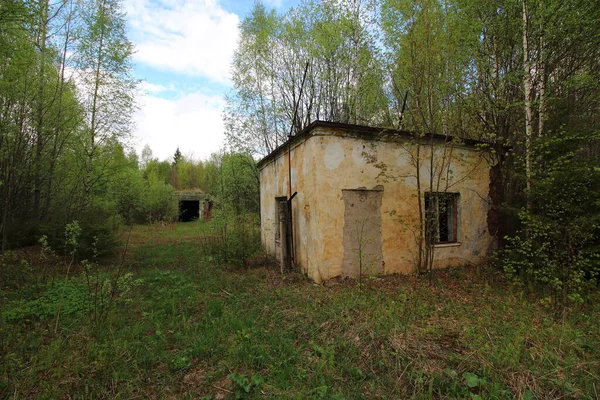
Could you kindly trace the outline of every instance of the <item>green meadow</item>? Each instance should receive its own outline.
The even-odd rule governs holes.
[[[249,260],[246,269],[224,261],[208,248],[205,238],[215,232],[210,222],[195,223],[137,226],[122,235],[124,257],[100,264],[67,260],[36,247],[6,253],[0,257],[0,397],[16,399],[120,399],[234,399],[257,398],[298,399],[549,399],[570,398],[599,399],[600,386],[600,307],[597,296],[575,309],[561,312],[543,305],[535,293],[507,282],[491,270],[467,268],[437,271],[432,282],[417,276],[394,276],[367,278],[360,285],[354,279],[336,280],[317,285],[300,274],[281,275],[274,264],[262,256]]]

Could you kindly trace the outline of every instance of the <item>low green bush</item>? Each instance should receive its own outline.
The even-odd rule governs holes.
[[[138,211],[136,221],[142,223],[165,222],[174,220],[178,212],[176,204],[173,200],[173,188],[171,185],[158,181],[150,181],[145,188],[141,205]]]
[[[238,215],[233,215],[222,210],[217,210],[213,215],[213,223],[214,236],[218,238],[207,246],[207,251],[220,262],[236,267],[247,268],[250,264],[251,258],[261,255],[260,228],[260,218],[258,214],[252,213],[246,213]]]

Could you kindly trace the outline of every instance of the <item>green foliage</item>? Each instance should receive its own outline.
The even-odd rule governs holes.
[[[177,215],[176,205],[173,199],[173,188],[153,172],[152,168],[158,164],[148,163],[144,171],[140,171],[136,156],[125,156],[121,146],[116,145],[110,160],[109,166],[111,173],[103,183],[104,191],[96,196],[96,209],[95,214],[103,215],[114,227],[118,227],[122,224],[163,222],[172,220]],[[112,217],[106,217],[106,214],[112,214]],[[100,227],[106,224],[100,223]],[[87,227],[88,231],[93,227]]]
[[[35,271],[32,268],[29,261],[13,251],[6,251],[0,255],[0,281],[7,287],[20,287],[28,281]]]
[[[113,209],[106,207],[102,202],[98,202],[89,208],[89,212],[80,215],[80,219],[65,225],[64,231],[68,234],[64,236],[57,235],[49,241],[50,245],[59,253],[71,256],[71,255],[80,260],[93,257],[104,258],[113,257],[119,247],[118,230],[121,226],[122,219],[116,218]],[[73,231],[69,228],[75,223],[77,226],[77,230]]]
[[[142,206],[138,213],[137,221],[147,223],[172,221],[175,217],[177,213],[177,208],[175,203],[173,200],[173,189],[170,185],[157,181],[149,181],[143,195]]]
[[[145,163],[143,171],[144,178],[151,182],[158,182],[166,184],[169,184],[169,179],[170,175],[171,167],[168,161],[164,161],[160,162],[156,159],[151,159]]]
[[[219,210],[214,213],[212,221],[214,232],[221,240],[212,242],[206,250],[215,257],[218,262],[242,268],[249,267],[249,260],[262,254],[262,249],[260,241],[260,219],[258,214],[254,214],[248,213],[240,215],[232,215],[226,211]]]
[[[37,285],[36,275],[26,275],[27,284],[16,287],[0,283],[0,338],[0,397],[25,396],[28,392],[47,398],[83,396],[132,398],[149,392],[158,397],[201,398],[237,395],[241,398],[321,398],[326,399],[415,398],[506,399],[559,397],[594,398],[600,346],[598,341],[599,303],[594,301],[559,319],[548,309],[528,299],[521,290],[497,281],[493,287],[485,275],[478,278],[475,270],[462,269],[450,274],[440,270],[432,286],[417,277],[386,277],[365,281],[362,292],[357,291],[354,281],[315,285],[300,276],[288,275],[283,282],[278,272],[264,266],[243,271],[218,267],[200,243],[213,234],[213,222],[199,221],[191,223],[133,227],[128,289],[115,293],[113,308],[99,325],[88,320],[86,274],[78,265],[67,280],[61,263],[53,266],[63,277]],[[103,265],[91,265],[100,272],[101,282],[114,280],[113,270]],[[55,296],[63,296],[63,315],[55,332],[54,314],[60,302]],[[44,309],[35,303],[48,302],[52,308]],[[32,261],[29,268],[41,267]]]
[[[468,372],[464,372],[466,373],[463,373],[463,378],[465,379],[465,383],[468,388],[474,388],[479,387],[485,384],[486,382],[485,378],[482,378],[477,375],[473,373]]]
[[[222,156],[220,162],[220,180],[221,190],[217,192],[224,209],[237,215],[247,212],[254,213],[259,213],[259,184],[258,171],[256,166],[256,162],[250,155],[241,153],[229,153]]]
[[[122,217],[125,223],[130,223],[139,218],[138,214],[144,207],[144,191],[147,185],[139,171],[135,168],[128,168],[126,167],[110,181],[110,191],[109,195],[112,199],[115,209],[115,213]]]
[[[585,294],[585,289],[597,283],[600,276],[600,199],[600,175],[594,167],[598,164],[598,160],[586,150],[585,143],[590,139],[595,140],[599,139],[564,133],[541,142],[538,151],[544,155],[545,163],[536,178],[536,182],[530,195],[533,201],[532,210],[523,209],[518,213],[522,228],[517,236],[507,238],[507,247],[498,257],[505,271],[513,278],[523,283],[535,282],[548,290],[549,301],[558,305],[566,306],[571,303],[581,303]]]
[[[65,244],[64,242],[65,249],[65,253],[70,255],[74,255],[78,250],[79,242],[82,231],[81,227],[78,221],[73,221],[65,226]],[[43,237],[41,240],[43,241]]]
[[[173,166],[178,166],[178,164],[182,161],[183,157],[181,152],[180,151],[179,147],[177,147],[173,157]]]
[[[116,209],[126,220],[126,206],[133,203],[139,181],[118,172],[127,159],[120,144],[130,133],[135,82],[132,78],[130,58],[133,47],[125,35],[124,17],[119,0],[94,1],[65,0],[60,2],[1,2],[0,58],[6,61],[0,67],[0,96],[2,103],[0,114],[0,196],[0,251],[19,246],[33,244],[42,233],[48,234],[49,241],[57,245],[67,223],[77,218],[83,226],[98,210],[114,215]],[[73,69],[78,71],[77,86],[70,76]],[[128,161],[135,166],[137,157],[130,157]]]
[[[228,96],[224,119],[228,143],[233,150],[256,155],[266,155],[286,140],[291,126],[296,134],[316,118],[347,123],[377,123],[388,103],[384,94],[386,66],[381,63],[374,24],[370,25],[373,8],[361,2],[304,2],[282,14],[267,9],[262,3],[257,3],[240,25],[240,39],[232,64],[234,89]],[[306,63],[310,63],[306,76],[302,100],[299,104],[296,121],[292,121]]]
[[[8,322],[18,323],[31,322],[37,320],[49,320],[56,317],[59,312],[65,317],[70,318],[85,316],[91,303],[91,299],[87,295],[87,288],[84,280],[80,279],[62,279],[40,287],[41,293],[37,299],[14,301],[7,304],[5,312],[3,316]]]
[[[252,392],[258,389],[263,382],[263,379],[259,376],[253,376],[249,378],[243,375],[234,373],[228,375],[229,379],[234,383],[235,393],[235,399],[243,399],[247,398]]]

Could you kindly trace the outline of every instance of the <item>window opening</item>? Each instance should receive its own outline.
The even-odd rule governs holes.
[[[430,192],[425,194],[426,231],[426,236],[427,242],[433,244],[457,242],[458,203],[459,193]]]

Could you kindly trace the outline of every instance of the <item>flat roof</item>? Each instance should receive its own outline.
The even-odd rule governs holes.
[[[334,129],[338,131],[342,131],[349,136],[369,140],[382,140],[400,137],[408,139],[414,139],[418,133],[409,131],[389,128],[377,127],[315,120],[301,131],[299,134],[293,136],[258,162],[257,167],[261,168],[270,161],[277,158],[288,146],[312,136],[312,131],[319,127]],[[453,136],[438,134],[423,134],[422,139],[428,139],[432,138],[439,141],[450,142],[456,139],[465,145],[472,146],[483,145],[492,146],[487,142],[471,139],[467,139]]]

